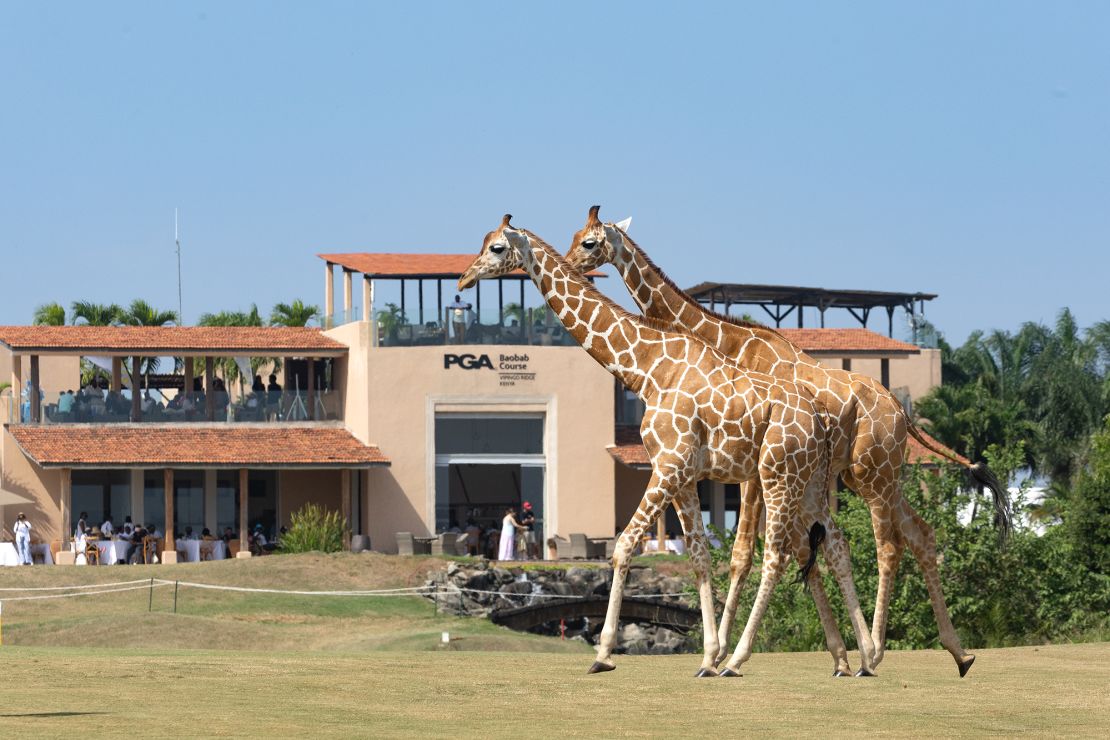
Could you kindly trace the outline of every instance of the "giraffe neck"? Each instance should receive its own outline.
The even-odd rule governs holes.
[[[594,359],[632,391],[641,394],[647,377],[659,352],[661,333],[625,311],[601,294],[591,283],[570,267],[554,249],[530,232],[524,232],[528,238],[528,247],[522,251],[523,268],[531,277],[546,301],[564,327]]]
[[[726,344],[735,344],[737,339],[751,338],[760,340],[774,348],[779,359],[785,357],[800,359],[800,351],[779,333],[768,328],[744,322],[727,321],[707,310],[680,290],[629,236],[623,234],[614,249],[614,264],[635,301],[645,315],[664,322],[677,324],[687,328],[719,348]],[[748,359],[757,359],[740,357],[741,363]],[[762,371],[767,371],[762,367],[752,367]],[[749,345],[754,350],[759,344]]]

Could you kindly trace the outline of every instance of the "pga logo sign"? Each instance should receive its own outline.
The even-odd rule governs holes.
[[[494,370],[490,357],[486,353],[478,356],[471,354],[459,354],[444,353],[444,369],[449,369],[453,367],[459,367],[465,370],[475,370],[483,368]]]

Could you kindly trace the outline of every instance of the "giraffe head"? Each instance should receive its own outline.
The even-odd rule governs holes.
[[[604,224],[598,217],[600,206],[594,205],[590,209],[585,226],[574,235],[570,249],[566,255],[567,261],[574,267],[583,272],[595,269],[606,263],[613,263],[617,256],[616,251],[621,233],[627,230],[631,223],[631,217],[616,224]]]
[[[521,267],[523,263],[521,252],[528,239],[510,224],[511,214],[506,214],[497,228],[486,235],[480,252],[458,281],[458,288],[462,290],[471,287],[479,280],[503,275]]]

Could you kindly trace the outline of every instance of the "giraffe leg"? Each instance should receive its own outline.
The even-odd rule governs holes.
[[[911,508],[907,502],[903,501],[902,506],[904,514],[902,525],[904,536],[919,565],[928,590],[933,611],[939,630],[941,643],[953,657],[956,663],[961,677],[965,676],[975,660],[975,656],[965,652],[950,618],[941,586],[937,562],[935,534],[931,526],[926,522]]]
[[[845,601],[845,605],[851,619],[861,658],[861,667],[857,675],[866,676],[875,676],[873,656],[876,650],[857,595],[851,570],[850,550],[842,532],[830,518],[826,523],[826,538],[822,546],[825,558],[837,581]]]
[[[878,576],[876,595],[876,602],[871,635],[875,650],[874,666],[878,666],[885,654],[885,642],[889,613],[889,605],[896,576],[905,549],[901,536],[881,539],[876,537]]]
[[[834,613],[829,602],[818,567],[814,566],[809,573],[807,582],[817,609],[821,625],[825,635],[827,646],[834,659],[834,665],[833,676],[838,677],[851,676],[851,670],[847,656],[847,652],[839,631]]]
[[[761,578],[759,588],[748,621],[732,656],[720,675],[724,677],[739,676],[741,665],[751,657],[755,637],[768,606],[772,593],[780,578],[785,565],[784,543],[785,538],[776,532],[773,538],[770,534],[765,542]],[[769,515],[768,532],[772,530]]]
[[[666,481],[657,473],[653,472],[645,493],[635,514],[618,539],[613,556],[613,576],[606,616],[599,640],[596,660],[587,673],[594,673],[615,670],[611,653],[615,647],[624,587],[627,577],[632,552],[636,544],[640,542],[647,529],[673,500],[675,486]]]
[[[711,564],[700,504],[695,487],[691,486],[684,489],[674,502],[687,540],[687,548],[695,573],[703,622],[703,660],[696,677],[709,677],[716,676],[715,665],[719,646],[715,618],[711,574]]]
[[[740,595],[751,568],[754,552],[756,530],[762,509],[762,492],[760,482],[756,479],[742,484],[739,518],[730,563],[730,583],[718,630],[719,650],[713,665],[719,665],[727,655],[729,639],[739,601]]]

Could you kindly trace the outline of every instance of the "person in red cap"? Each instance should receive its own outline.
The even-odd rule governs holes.
[[[524,527],[523,532],[524,547],[522,549],[524,556],[529,559],[539,559],[538,545],[534,530],[535,518],[531,503],[525,500],[522,505],[522,516],[519,523]]]

